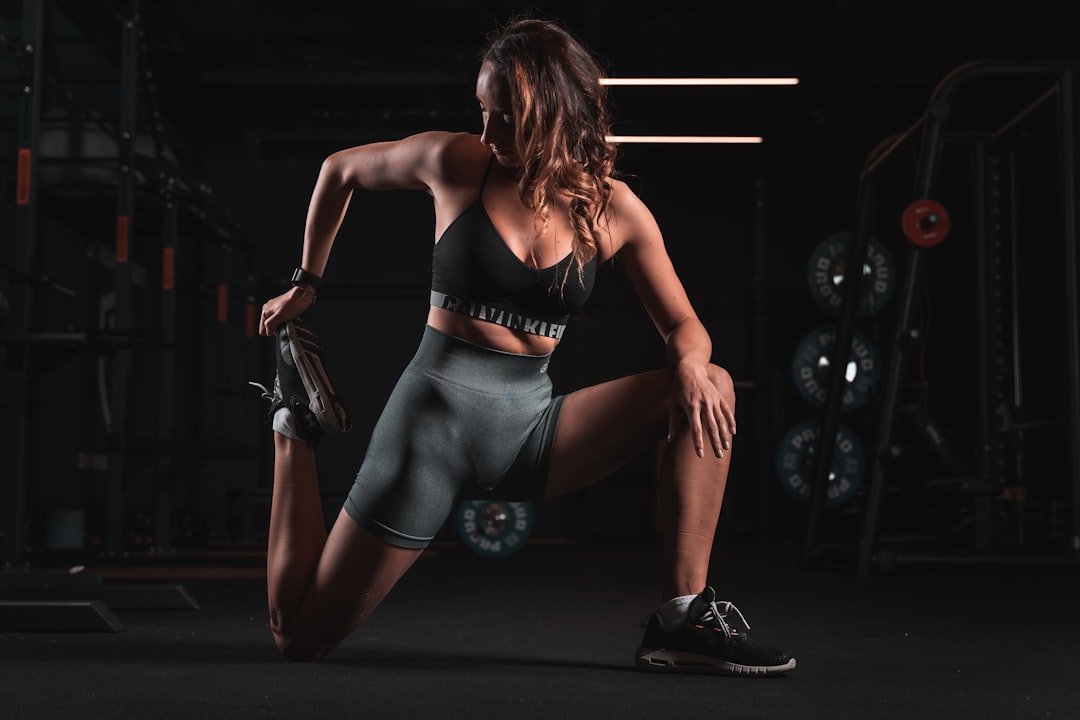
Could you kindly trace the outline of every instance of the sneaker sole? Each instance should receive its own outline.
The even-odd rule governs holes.
[[[700,673],[739,676],[758,677],[781,674],[795,669],[797,661],[793,658],[783,665],[771,666],[753,666],[721,661],[705,656],[688,653],[678,653],[662,650],[644,651],[637,656],[637,667],[642,670],[658,672]]]
[[[320,425],[327,434],[343,434],[351,430],[351,420],[344,405],[336,396],[320,359],[320,347],[312,329],[293,320],[289,323],[288,336],[292,356],[299,375],[309,398],[309,408],[315,415]]]

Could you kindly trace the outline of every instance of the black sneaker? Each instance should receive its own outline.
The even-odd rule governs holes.
[[[297,318],[283,324],[277,335],[277,371],[272,392],[257,383],[250,383],[263,389],[265,397],[272,401],[266,416],[268,422],[281,407],[291,409],[297,435],[307,443],[314,445],[325,435],[343,434],[351,430],[351,421],[347,408],[337,396],[326,372],[322,349],[316,334],[308,324]]]
[[[784,673],[796,668],[796,660],[777,648],[755,644],[746,633],[750,626],[739,610],[729,602],[715,600],[715,591],[708,587],[691,602],[686,620],[680,626],[668,627],[662,623],[659,613],[650,614],[642,624],[646,629],[644,638],[636,653],[638,669],[653,671],[710,673],[728,675],[762,676]]]

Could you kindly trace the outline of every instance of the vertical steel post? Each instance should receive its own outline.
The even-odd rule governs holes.
[[[987,195],[989,191],[987,182],[988,168],[987,148],[984,141],[975,143],[973,151],[973,208],[975,273],[974,282],[976,291],[975,318],[975,350],[973,359],[976,371],[975,386],[977,397],[976,439],[979,463],[978,480],[987,481],[990,476],[990,410],[988,393],[990,385],[990,359],[988,284],[989,265],[988,258]]]
[[[769,508],[770,486],[764,479],[772,476],[771,426],[770,422],[773,388],[770,365],[765,361],[769,356],[768,331],[768,300],[767,285],[768,257],[766,243],[765,222],[766,210],[764,182],[760,178],[755,182],[754,237],[755,266],[754,287],[754,343],[753,400],[757,454],[758,492],[758,534],[764,538],[771,536],[771,525]]]
[[[130,15],[121,18],[121,53],[117,217],[116,232],[113,329],[121,334],[131,329],[130,295],[131,291],[131,243],[134,236],[135,152],[139,18],[137,0],[132,0]],[[132,353],[130,347],[121,341],[114,352],[109,392],[111,427],[107,428],[108,465],[106,550],[113,555],[123,551],[126,432],[128,386]]]
[[[159,354],[158,423],[158,436],[162,454],[158,464],[156,496],[155,544],[159,550],[167,548],[171,543],[171,518],[176,460],[173,432],[175,401],[176,280],[179,208],[175,195],[175,177],[163,178],[163,218],[161,248],[160,321],[161,325],[160,338],[163,344]]]
[[[1072,499],[1072,532],[1069,542],[1069,550],[1080,553],[1080,307],[1078,309],[1077,196],[1076,93],[1076,73],[1072,70],[1065,70],[1060,78],[1060,144],[1065,286],[1066,389],[1068,446],[1070,455],[1069,467]]]
[[[857,201],[855,230],[848,252],[841,309],[834,340],[825,406],[811,475],[811,491],[802,560],[803,566],[809,566],[816,548],[821,516],[825,509],[828,486],[839,427],[839,418],[846,381],[846,372],[851,353],[851,348],[869,241],[873,204],[872,184],[870,177],[864,177],[860,183]]]
[[[11,266],[29,277],[34,274],[37,250],[38,176],[38,155],[41,95],[43,85],[42,48],[44,17],[44,0],[23,0],[21,52],[29,60],[24,65],[23,83],[20,88],[16,186],[15,233],[11,246]],[[23,532],[27,465],[26,401],[27,367],[30,350],[29,345],[10,345],[5,348],[6,366],[7,427],[4,433],[8,471],[2,478],[3,524],[3,559],[6,566],[21,565],[24,559],[25,541]],[[13,337],[26,338],[33,321],[34,289],[28,280],[13,287],[9,297],[10,315],[10,332]]]
[[[906,263],[897,300],[892,342],[885,370],[886,375],[878,415],[879,422],[877,439],[868,460],[869,478],[862,536],[859,548],[858,573],[860,577],[868,576],[877,535],[877,524],[885,483],[883,464],[891,457],[893,448],[893,429],[905,373],[908,350],[912,341],[917,335],[917,329],[912,327],[912,313],[918,280],[921,274],[922,248],[909,243]],[[930,107],[925,125],[919,170],[914,187],[914,199],[931,198],[936,182],[944,128],[949,115],[949,107],[943,102],[933,102]]]

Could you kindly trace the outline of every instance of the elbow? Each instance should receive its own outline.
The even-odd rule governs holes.
[[[334,187],[340,187],[346,184],[343,151],[339,151],[328,156],[324,159],[321,165],[319,175],[320,181]]]
[[[709,338],[702,323],[694,314],[688,313],[669,323],[661,332],[666,344],[670,346],[678,339],[689,336],[699,341],[709,342]]]
[[[368,168],[364,174],[370,175],[372,171],[369,156],[361,152],[361,148],[351,148],[337,151],[325,157],[322,162],[319,176],[320,182],[333,189],[350,192],[358,188],[362,185],[360,177],[361,169]]]

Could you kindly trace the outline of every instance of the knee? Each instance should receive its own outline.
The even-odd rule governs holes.
[[[272,610],[270,616],[270,628],[276,647],[283,656],[291,660],[302,661],[314,661],[322,658],[340,643],[341,637],[332,637],[323,629],[312,627],[310,623],[297,623],[295,619],[286,622],[280,614]]]
[[[328,653],[332,647],[306,638],[286,635],[278,631],[274,631],[273,635],[276,646],[281,654],[287,659],[297,661],[315,661],[320,659]]]
[[[729,372],[722,367],[711,363],[708,367],[708,375],[712,383],[716,386],[733,409],[736,401],[734,382]]]

